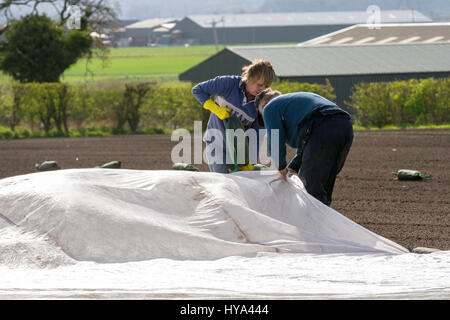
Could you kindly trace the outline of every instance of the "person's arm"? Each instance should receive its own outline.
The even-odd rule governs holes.
[[[255,121],[256,115],[257,112],[253,101],[249,102],[244,105],[239,107],[232,104],[227,101],[221,96],[217,96],[215,100],[216,104],[219,106],[228,108],[230,110],[230,114],[235,116],[243,125],[247,126],[251,124]]]
[[[296,174],[299,171],[302,163],[302,146],[299,146],[297,149],[296,155],[294,156],[288,165],[288,169],[290,169],[294,171]]]
[[[263,117],[268,137],[268,150],[275,167],[280,171],[285,169],[287,165],[286,160],[286,143],[285,132],[283,124],[282,116],[280,112],[280,108],[275,104],[270,102],[264,109],[263,113]],[[274,129],[278,131],[278,141],[274,140],[277,138],[272,135]],[[277,150],[272,150],[272,147],[277,148]]]
[[[202,82],[193,87],[191,92],[194,96],[200,103],[205,109],[209,110],[216,115],[222,120],[228,118],[230,115],[231,110],[229,108],[225,107],[218,106],[211,98],[211,96],[218,96],[227,95],[230,91],[234,83],[233,79],[227,76],[220,76],[213,79]]]
[[[213,96],[225,96],[229,94],[231,90],[234,83],[233,79],[228,76],[219,76],[212,79],[199,83],[193,87],[191,92],[198,101],[202,105]]]

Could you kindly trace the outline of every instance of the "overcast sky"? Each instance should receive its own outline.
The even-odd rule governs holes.
[[[371,5],[378,5],[382,10],[403,9],[415,9],[425,14],[432,12],[442,13],[445,12],[450,12],[450,0],[210,0],[109,0],[118,3],[121,8],[120,18],[125,19],[143,19],[157,17],[181,17],[194,14],[229,13],[279,12],[332,11],[364,10]]]
[[[156,17],[181,17],[192,14],[225,13],[230,13],[257,12],[260,10],[264,0],[150,0],[112,0],[119,4],[121,11],[120,16],[124,19],[142,19]]]
[[[118,9],[120,19],[127,19],[140,20],[152,18],[159,18],[170,17],[181,18],[188,15],[199,14],[210,14],[270,12],[294,12],[317,11],[335,11],[364,10],[370,5],[374,4],[380,6],[381,10],[402,9],[415,9],[426,15],[432,12],[440,14],[450,11],[450,0],[444,0],[207,0],[206,0],[107,0],[111,3]],[[52,7],[46,7],[43,5],[39,7],[41,12],[45,12],[52,17],[56,13]],[[27,13],[26,10],[21,10],[19,16]]]

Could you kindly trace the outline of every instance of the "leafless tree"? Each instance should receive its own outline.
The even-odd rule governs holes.
[[[118,18],[116,10],[110,1],[104,0],[2,0],[0,3],[0,34],[6,31],[10,25],[18,17],[15,17],[13,11],[17,9],[27,8],[31,10],[31,13],[39,13],[43,5],[54,7],[55,13],[55,18],[62,27],[70,17],[70,10],[71,6],[76,6],[79,8],[82,15],[88,12],[90,13],[88,21],[88,27],[99,34],[108,34],[114,31],[118,26]]]

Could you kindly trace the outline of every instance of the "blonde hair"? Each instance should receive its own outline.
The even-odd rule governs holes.
[[[275,77],[275,72],[273,67],[269,60],[262,59],[256,59],[249,65],[242,68],[243,71],[241,76],[243,81],[247,83],[248,80],[255,81],[262,79],[267,87],[271,85]]]

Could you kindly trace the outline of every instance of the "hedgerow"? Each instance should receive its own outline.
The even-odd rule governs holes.
[[[155,82],[124,82],[115,80],[100,82],[77,84],[53,83],[31,83],[27,84],[7,83],[0,85],[0,139],[44,137],[85,136],[97,136],[119,134],[149,134],[168,133],[178,128],[192,129],[195,120],[202,120],[204,129],[210,113],[205,111],[191,93],[194,84],[188,83],[163,84]],[[450,123],[450,78],[438,79],[430,79],[388,82],[362,83],[356,85],[348,102],[357,112],[353,115],[357,127],[373,127],[425,125]],[[271,87],[284,93],[303,91],[314,92],[332,101],[336,99],[333,88],[328,81],[325,85],[284,81],[276,81]]]
[[[404,127],[411,125],[434,125],[450,123],[450,78],[442,78],[440,79],[429,78],[420,80],[414,79],[402,81],[363,83],[357,84],[354,88],[348,104],[354,107],[357,113],[354,116],[357,124],[366,127],[374,126],[380,128],[389,125]]]

